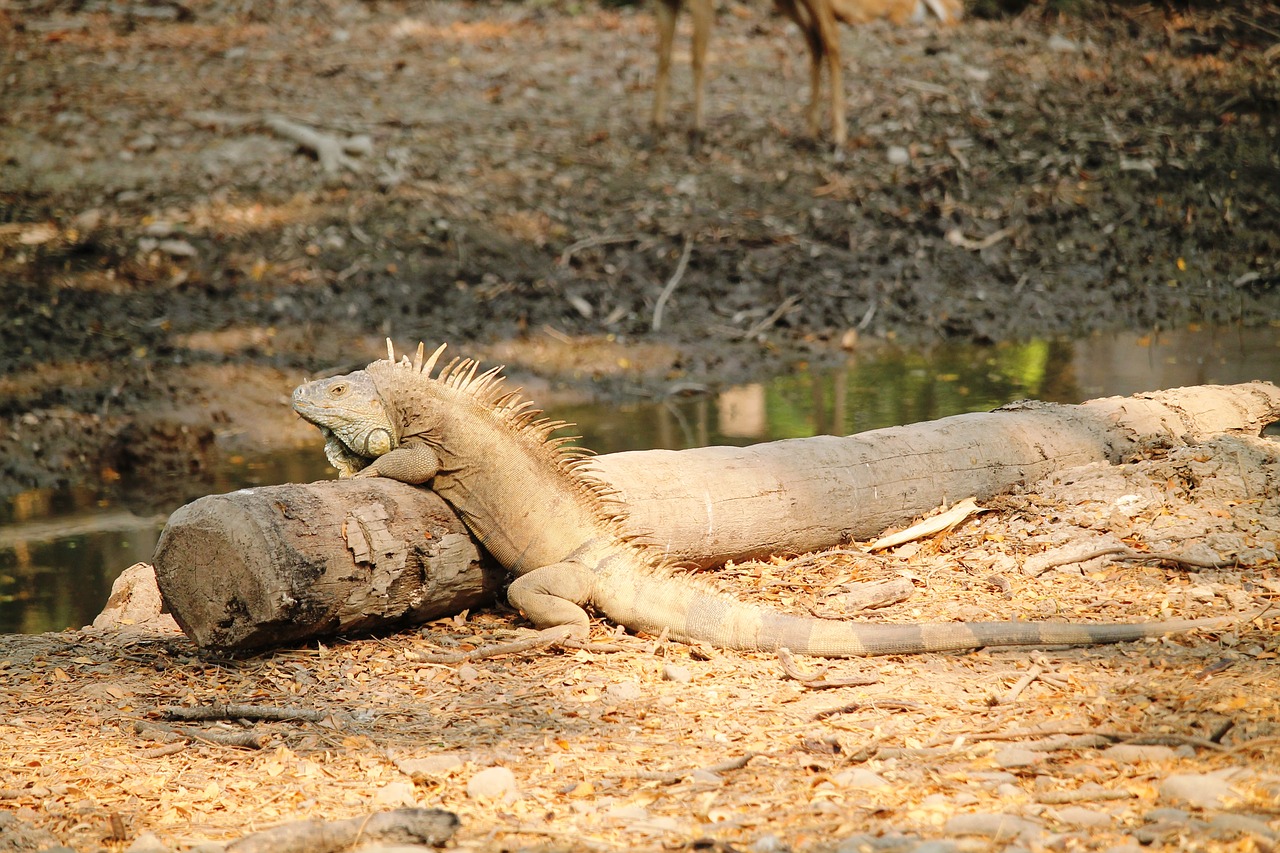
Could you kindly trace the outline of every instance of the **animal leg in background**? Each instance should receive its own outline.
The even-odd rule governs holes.
[[[832,137],[834,144],[843,145],[847,137],[846,129],[839,36],[831,0],[776,0],[776,6],[794,22],[804,35],[810,54],[811,99],[807,116],[809,132],[816,138],[820,135],[821,70],[824,57],[830,70]],[[675,31],[683,0],[657,0],[656,15],[658,29],[657,66],[652,123],[657,130],[665,127],[670,87],[670,72]],[[705,95],[706,57],[714,15],[713,0],[688,0],[693,23],[693,38],[691,54],[694,108],[693,134],[700,137],[705,128]]]
[[[815,139],[820,135],[822,63],[825,58],[829,73],[831,108],[832,141],[839,147],[846,142],[846,128],[839,33],[835,14],[830,0],[775,0],[776,7],[794,22],[804,37],[810,53],[810,103],[808,111],[809,132]]]
[[[657,65],[652,121],[652,125],[659,130],[665,127],[670,87],[670,76],[675,30],[683,0],[657,0],[656,15],[658,28]],[[690,11],[694,26],[691,55],[693,79],[694,112],[693,129],[695,137],[702,134],[705,122],[704,99],[707,49],[714,16],[713,0],[689,0]]]

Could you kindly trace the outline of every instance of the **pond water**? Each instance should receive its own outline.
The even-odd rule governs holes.
[[[988,347],[951,345],[924,352],[889,349],[870,356],[853,355],[839,370],[803,372],[707,394],[628,404],[561,406],[547,413],[578,424],[584,443],[598,452],[750,443],[820,434],[846,434],[993,408],[1020,398],[1072,403],[1097,397],[1198,384],[1227,384],[1259,379],[1280,381],[1280,328],[1254,329],[1195,329],[1149,335],[1131,334],[1100,335],[1077,341],[1037,341]],[[0,633],[34,633],[87,625],[100,610],[117,575],[134,562],[149,561],[168,511],[139,516],[117,505],[92,482],[62,492],[26,492],[0,506]],[[217,475],[212,494],[249,486],[332,477],[317,440],[315,445],[258,459],[233,458]]]

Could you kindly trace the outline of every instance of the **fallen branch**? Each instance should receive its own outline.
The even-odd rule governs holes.
[[[366,133],[342,137],[327,134],[288,118],[276,115],[240,115],[223,113],[215,111],[191,111],[186,114],[187,119],[199,124],[230,128],[240,128],[260,126],[313,152],[325,173],[334,174],[344,167],[358,173],[363,171],[363,165],[347,155],[352,154],[368,156],[374,152],[371,138]]]
[[[659,296],[655,305],[650,329],[655,332],[659,331],[661,327],[663,311],[669,298],[683,277],[690,257],[693,243],[692,237],[686,235],[681,255],[673,274],[664,287]]]
[[[194,740],[220,746],[238,748],[261,749],[263,744],[258,734],[251,732],[212,731],[183,726],[169,726],[159,723],[140,721],[133,726],[137,734],[159,740],[165,736],[176,736],[190,740]]]
[[[766,330],[770,328],[796,304],[800,301],[802,295],[794,294],[785,299],[772,313],[755,324],[740,336],[744,340],[750,340],[755,338]]]
[[[337,173],[342,167],[358,173],[363,171],[363,166],[346,154],[359,154],[367,156],[372,154],[372,140],[364,134],[342,138],[329,135],[279,116],[269,116],[262,121],[264,126],[278,135],[295,142],[302,147],[314,152],[323,170],[329,174]]]
[[[1123,561],[1146,562],[1166,562],[1188,568],[1229,568],[1239,566],[1239,560],[1211,560],[1184,556],[1167,552],[1142,552],[1126,546],[1106,546],[1083,554],[1068,556],[1037,565],[1037,569],[1041,572],[1066,565],[1087,562],[1098,557],[1111,556]]]
[[[566,644],[569,639],[567,631],[553,629],[547,632],[523,639],[504,643],[492,644],[461,652],[434,653],[418,652],[410,655],[410,659],[419,662],[441,664],[457,664],[477,661],[510,654],[517,654],[539,649]]]
[[[996,700],[996,704],[1003,705],[1012,704],[1024,690],[1040,676],[1044,669],[1038,665],[1032,665],[1029,671],[1021,677],[1005,695]]]
[[[417,845],[441,846],[450,839],[460,824],[456,814],[438,809],[402,808],[366,816],[334,821],[315,819],[295,821],[254,833],[232,842],[226,846],[225,853],[338,853],[360,844]]]
[[[641,239],[637,236],[623,235],[600,235],[581,239],[571,244],[564,249],[559,257],[558,264],[563,267],[568,265],[573,255],[585,249],[620,243],[636,242]]]
[[[879,682],[878,677],[865,675],[835,678],[828,678],[822,674],[811,674],[803,672],[798,665],[789,649],[779,648],[777,654],[780,664],[786,676],[800,683],[805,687],[811,689],[828,689],[855,686],[864,686]]]
[[[959,502],[948,510],[929,517],[910,527],[893,534],[879,538],[868,547],[868,551],[884,550],[907,542],[941,533],[955,528],[972,515],[990,511],[986,508],[977,506],[974,498],[970,497]]]
[[[751,759],[760,754],[755,752],[748,752],[741,756],[703,768],[696,768],[673,771],[661,771],[637,770],[623,775],[627,778],[631,778],[648,781],[656,781],[669,784],[677,782],[697,772],[715,774],[740,769],[746,766]]]
[[[1049,805],[1061,805],[1082,802],[1119,800],[1133,798],[1137,795],[1127,790],[1087,789],[1079,789],[1070,791],[1044,792],[1035,795],[1035,801]]]
[[[918,703],[906,700],[894,700],[881,699],[862,702],[855,702],[818,712],[811,717],[815,720],[820,720],[848,713],[852,713],[863,710],[898,711],[910,711],[919,710],[923,707]]]
[[[260,706],[239,704],[189,706],[170,706],[158,709],[165,719],[191,721],[236,720],[271,721],[276,722],[297,721],[319,722],[332,717],[334,712],[315,709],[303,709],[274,706]]]

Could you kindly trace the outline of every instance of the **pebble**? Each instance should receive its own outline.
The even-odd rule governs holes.
[[[612,683],[607,686],[605,692],[608,699],[614,702],[624,702],[638,700],[643,694],[642,689],[638,683],[630,681],[624,682]]]
[[[1244,815],[1234,814],[1221,814],[1212,818],[1208,824],[1209,831],[1219,836],[1233,837],[1237,835],[1246,834],[1273,841],[1280,840],[1280,832],[1273,830],[1265,821]]]
[[[688,668],[677,664],[666,664],[663,668],[662,676],[665,680],[680,683],[689,683],[692,679],[692,673]]]
[[[909,164],[911,157],[907,148],[900,146],[890,146],[886,152],[886,158],[891,165],[900,166]]]
[[[1046,754],[1019,748],[1007,748],[997,751],[993,757],[996,766],[1003,768],[1014,768],[1031,766],[1044,760]]]
[[[1208,774],[1175,774],[1168,777],[1159,785],[1159,792],[1162,800],[1201,809],[1220,809],[1229,807],[1239,802],[1241,798],[1233,789],[1231,780],[1241,773],[1241,768],[1228,768]]]
[[[169,849],[154,833],[147,831],[138,836],[126,849],[124,853],[168,853]]]
[[[994,840],[1010,840],[1016,838],[1038,836],[1042,830],[1038,823],[1016,815],[1004,813],[971,813],[957,815],[947,820],[944,826],[946,832],[962,835],[974,835],[992,838]]]
[[[1080,827],[1097,828],[1110,826],[1113,821],[1112,816],[1106,813],[1080,806],[1067,806],[1052,811],[1052,816],[1059,821],[1070,826]]]
[[[415,780],[426,779],[444,774],[463,765],[466,759],[462,753],[452,752],[450,753],[440,753],[416,759],[404,759],[396,761],[396,767],[411,778]]]
[[[373,803],[380,808],[395,808],[403,806],[410,806],[416,804],[415,793],[415,787],[413,783],[408,781],[394,781],[382,786],[375,791],[373,797]]]
[[[878,788],[887,787],[891,784],[878,774],[864,768],[852,768],[832,775],[832,781],[839,786],[849,788]]]
[[[1134,764],[1144,762],[1160,762],[1172,759],[1176,755],[1171,747],[1158,745],[1117,744],[1102,751],[1101,756],[1123,764]]]
[[[506,767],[494,766],[477,772],[468,782],[466,788],[468,796],[473,799],[497,799],[518,796],[518,791],[516,779],[512,771]]]

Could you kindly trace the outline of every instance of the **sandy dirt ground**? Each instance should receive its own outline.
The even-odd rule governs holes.
[[[648,133],[653,27],[648,9],[461,3],[74,4],[0,3],[0,267],[6,306],[0,327],[0,493],[128,476],[144,485],[199,477],[225,453],[315,438],[277,412],[299,375],[376,358],[382,337],[437,340],[597,396],[692,381],[715,384],[833,358],[874,341],[990,340],[1213,322],[1263,326],[1280,318],[1275,4],[1180,8],[1118,4],[1076,16],[1044,10],[948,28],[844,28],[852,141],[840,153],[803,139],[804,59],[790,26],[758,9],[730,3],[719,13],[707,140],[692,153],[682,132]],[[1110,648],[995,651],[834,663],[801,659],[798,679],[770,655],[729,653],[595,631],[597,650],[548,649],[445,665],[420,658],[518,637],[520,616],[498,606],[385,637],[338,639],[231,660],[199,652],[181,634],[144,628],[0,637],[0,849],[205,850],[288,820],[349,818],[409,805],[448,810],[462,821],[450,844],[470,850],[613,850],[1185,849],[1272,850],[1280,843],[1280,651],[1274,612],[1232,628]],[[1116,620],[1246,613],[1280,594],[1280,451],[1268,438],[1226,437],[1030,483],[950,534],[872,558],[856,550],[729,567],[712,576],[732,594],[790,609],[892,622],[992,618]],[[847,611],[851,584],[907,578],[915,594],[872,614]],[[330,169],[279,132],[277,117],[351,143]],[[169,708],[246,705],[223,721],[175,722]],[[1166,559],[1081,558],[1119,543]],[[286,721],[246,721],[264,707],[303,712]]]

